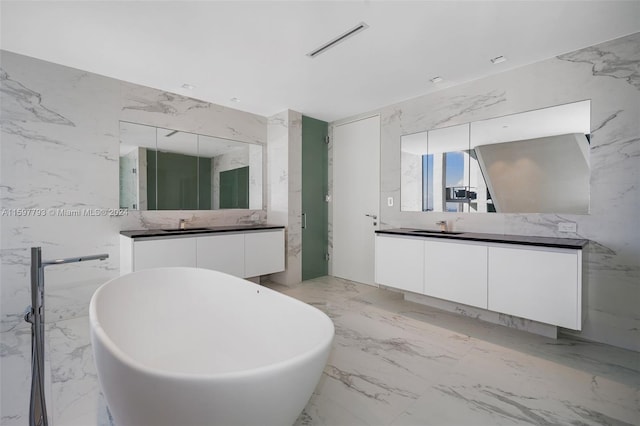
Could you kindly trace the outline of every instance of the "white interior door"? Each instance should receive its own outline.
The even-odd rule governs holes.
[[[332,272],[334,276],[366,284],[374,285],[374,275],[375,231],[378,227],[380,182],[380,116],[375,116],[334,127],[333,132],[333,243]]]

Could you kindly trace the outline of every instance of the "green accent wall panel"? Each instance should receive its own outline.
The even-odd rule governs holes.
[[[211,159],[187,155],[152,150],[147,149],[147,190],[148,210],[202,210],[211,209],[212,186],[211,171]]]
[[[212,162],[211,158],[198,157],[198,210],[210,210],[212,207]]]
[[[197,157],[158,151],[157,156],[157,202],[158,210],[197,210]]]
[[[157,151],[153,150],[147,149],[147,210],[157,210],[156,186],[156,178],[157,174],[156,170],[157,162]]]
[[[239,168],[226,171],[220,172],[220,208],[223,209],[249,209],[249,166]]]
[[[326,257],[328,250],[328,207],[325,197],[328,192],[328,151],[326,141],[328,133],[328,123],[323,121],[303,116],[302,121],[302,211],[304,215],[302,234],[302,280],[328,275],[328,261]]]

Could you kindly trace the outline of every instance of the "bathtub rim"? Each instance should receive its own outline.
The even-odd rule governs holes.
[[[191,267],[161,267],[152,270],[198,270],[212,272],[247,282],[260,287],[260,289],[275,293],[290,300],[288,302],[300,304],[310,308],[320,318],[330,326],[330,332],[308,351],[281,361],[262,366],[229,372],[211,373],[188,373],[165,370],[149,367],[136,360],[118,347],[108,335],[98,320],[96,302],[102,290],[111,283],[125,276],[141,274],[152,269],[131,272],[108,280],[95,291],[91,298],[89,306],[89,316],[91,339],[96,338],[119,361],[131,368],[151,376],[181,380],[196,380],[200,381],[240,379],[271,371],[277,371],[283,367],[300,362],[318,355],[327,349],[327,355],[331,349],[331,344],[335,335],[335,327],[328,315],[316,307],[287,295],[252,282],[223,272]]]

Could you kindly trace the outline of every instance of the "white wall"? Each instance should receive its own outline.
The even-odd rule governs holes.
[[[588,302],[582,337],[640,351],[640,229],[637,218],[640,211],[640,76],[638,69],[640,58],[640,37],[639,33],[492,76],[361,114],[365,116],[378,112],[381,116],[381,222],[384,227],[418,227],[435,229],[435,221],[446,220],[454,230],[511,234],[589,238],[585,296]],[[400,135],[407,134],[587,99],[591,99],[591,209],[588,215],[559,214],[495,214],[415,212],[400,212]],[[558,233],[556,224],[566,221],[576,222],[579,230],[574,234]],[[526,328],[529,324],[504,315],[503,324]],[[394,208],[386,205],[387,196],[395,198]],[[464,313],[465,306],[454,307]],[[471,315],[483,315],[474,311]]]
[[[119,120],[262,144],[267,143],[267,118],[53,64],[1,50],[1,168],[0,201],[4,214],[0,216],[2,267],[0,274],[0,330],[2,383],[0,409],[2,425],[26,425],[30,382],[30,329],[23,319],[24,308],[30,304],[29,287],[29,247],[41,245],[45,259],[108,252],[108,261],[49,267],[46,272],[46,313],[48,340],[47,365],[51,367],[48,383],[50,415],[55,424],[93,424],[99,410],[98,387],[89,345],[87,316],[90,297],[99,285],[119,274],[119,252],[118,235],[120,230],[177,226],[179,218],[188,218],[194,227],[266,221],[266,209],[223,211],[132,211],[125,217],[99,216],[61,216],[60,212],[81,213],[87,209],[117,209],[119,205]],[[44,209],[41,216],[14,216],[10,209]]]

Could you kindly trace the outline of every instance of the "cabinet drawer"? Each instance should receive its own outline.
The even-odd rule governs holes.
[[[390,237],[376,236],[375,243],[375,282],[379,284],[418,293],[423,293],[424,287],[423,279],[424,245],[424,240],[396,237]]]
[[[196,243],[194,238],[175,238],[173,239],[166,239],[137,241],[134,243],[133,254],[133,270],[137,271],[150,268],[178,266],[192,267],[196,267]]]
[[[488,278],[488,308],[493,311],[501,312],[550,324],[577,330],[581,330],[581,252],[576,250],[497,247],[489,247]]]
[[[284,258],[284,230],[280,229],[278,230],[246,233],[244,236],[245,240],[244,251],[245,266],[244,271],[244,277],[253,277],[282,271],[285,269]]]
[[[211,269],[227,273],[239,277],[244,277],[244,234],[224,234],[212,236],[200,237],[196,238],[197,248],[197,266],[200,268]]]
[[[425,294],[438,298],[487,309],[487,246],[481,243],[463,242],[450,242],[438,240],[425,240],[424,260]]]

